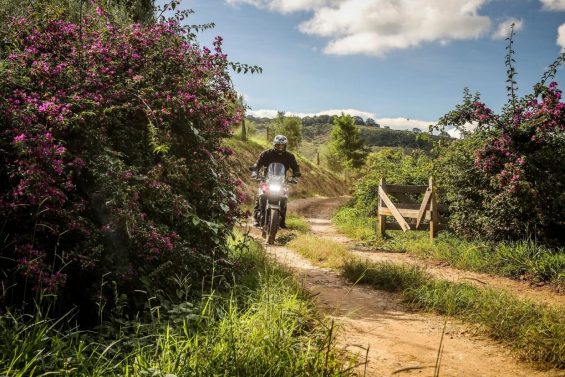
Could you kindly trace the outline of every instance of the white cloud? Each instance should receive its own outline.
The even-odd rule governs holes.
[[[472,123],[467,123],[460,128],[461,129],[453,127],[447,129],[446,131],[451,137],[459,139],[463,137],[464,132],[471,133],[478,127],[478,123],[476,122],[470,122]],[[463,133],[462,130],[464,131]]]
[[[501,22],[496,30],[492,35],[492,39],[504,39],[510,36],[510,29],[513,22],[514,24],[514,32],[517,32],[523,29],[523,19],[509,18],[502,22]]]
[[[487,33],[491,26],[491,18],[479,14],[479,9],[490,0],[226,0],[229,4],[244,3],[267,9],[284,13],[296,11],[313,11],[312,17],[299,25],[299,30],[307,34],[324,37],[330,39],[324,51],[329,54],[345,55],[352,54],[383,55],[395,49],[404,49],[418,46],[424,43],[436,42],[445,44],[452,40],[461,40],[477,38]]]
[[[404,118],[399,117],[397,118],[376,118],[373,113],[355,109],[330,109],[314,113],[286,112],[286,116],[298,116],[300,117],[326,115],[341,115],[342,113],[361,117],[365,120],[368,118],[372,118],[382,127],[387,126],[392,129],[403,130],[410,130],[417,128],[427,132],[430,124],[435,124],[436,122]],[[275,118],[278,112],[277,110],[263,109],[259,110],[248,111],[246,115],[251,115],[256,117]]]
[[[379,118],[374,120],[381,125],[381,127],[387,126],[392,129],[403,130],[411,130],[417,128],[427,132],[430,124],[435,124],[436,122],[420,120],[405,118]]]
[[[489,30],[491,23],[489,18],[477,13],[486,0],[344,0],[337,6],[332,7],[328,6],[318,9],[311,19],[301,24],[299,28],[304,33],[331,38],[325,49],[325,53],[343,55],[353,54],[383,55],[393,50],[414,47],[427,42],[439,42],[444,44],[451,40],[458,40],[478,38]]]
[[[557,45],[558,44],[563,49],[565,49],[565,23],[561,25],[560,25],[558,29]]]
[[[278,112],[277,110],[265,109],[262,109],[258,110],[248,110],[245,115],[248,115],[253,116],[259,118],[268,118],[272,119],[276,117]]]
[[[359,116],[364,119],[369,118],[374,118],[374,114],[369,112],[364,111],[355,109],[330,109],[326,110],[316,113],[286,113],[302,117],[308,116],[331,115],[336,115],[347,114],[353,116]]]
[[[557,11],[565,11],[565,0],[540,0],[542,4],[542,6],[544,10]]]
[[[355,109],[330,109],[315,113],[289,112],[285,112],[285,115],[290,116],[297,116],[302,118],[307,116],[332,115],[341,115],[342,113],[347,114],[354,116],[359,116],[365,119],[368,118],[374,118],[374,114],[372,113]],[[247,111],[247,115],[251,115],[257,117],[275,118],[278,114],[278,110],[264,109],[254,110]]]

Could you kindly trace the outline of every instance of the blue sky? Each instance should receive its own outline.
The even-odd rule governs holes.
[[[515,42],[517,78],[520,95],[527,94],[565,45],[565,22],[565,0],[184,0],[181,7],[195,10],[190,23],[216,23],[216,28],[199,36],[201,44],[210,45],[215,34],[224,37],[224,50],[232,61],[262,66],[264,72],[258,75],[233,74],[234,85],[245,97],[253,115],[273,114],[277,110],[300,114],[335,113],[342,110],[365,117],[372,117],[382,124],[397,128],[425,127],[461,102],[463,87],[480,92],[484,101],[496,112],[506,103],[505,33],[509,27],[498,28],[513,21],[517,22]],[[562,68],[555,79],[565,85],[565,75]]]

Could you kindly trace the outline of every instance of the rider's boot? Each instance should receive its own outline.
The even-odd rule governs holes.
[[[258,219],[259,219],[259,214],[258,212],[254,212],[253,217],[253,226],[256,227],[260,227],[260,223]]]

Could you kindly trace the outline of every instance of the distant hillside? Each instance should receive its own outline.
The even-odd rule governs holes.
[[[329,196],[327,197],[343,195],[348,193],[347,187],[342,179],[335,174],[321,167],[317,166],[302,156],[296,154],[302,174],[298,185],[292,187],[291,197],[305,197],[314,195]],[[244,182],[244,191],[251,201],[254,198],[257,187],[257,182],[251,179],[248,167],[254,164],[259,154],[265,149],[269,148],[269,144],[264,144],[252,139],[244,142],[235,138],[231,138],[224,141],[225,146],[229,147],[234,150],[234,154],[230,158],[230,162],[234,172]]]
[[[397,130],[385,128],[375,123],[368,125],[360,118],[356,121],[361,131],[361,136],[369,147],[390,147],[413,148],[428,150],[432,149],[432,142],[435,136],[430,137],[427,133],[423,133],[419,131]],[[329,138],[330,132],[333,126],[331,123],[312,123],[312,117],[307,117],[303,119],[303,136],[306,141],[318,144],[324,144]],[[265,118],[248,117],[255,125],[258,132],[264,135],[267,127],[273,119]],[[328,119],[324,118],[320,120],[331,121],[332,117],[327,116]]]
[[[367,126],[360,126],[361,132],[361,136],[369,146],[388,147],[418,148],[428,150],[432,149],[432,142],[435,137],[431,137],[426,133],[416,132],[412,131],[396,130],[384,128],[378,128]]]

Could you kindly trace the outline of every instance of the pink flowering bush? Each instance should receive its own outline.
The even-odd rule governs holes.
[[[17,305],[30,300],[35,292],[54,293],[62,306],[78,305],[82,308],[92,309],[105,298],[104,282],[115,281],[121,292],[127,294],[133,306],[147,297],[136,297],[135,290],[161,292],[163,296],[175,294],[174,278],[187,277],[196,291],[209,281],[212,273],[219,275],[227,268],[225,240],[236,218],[238,201],[235,184],[226,167],[225,158],[229,153],[219,144],[241,117],[227,70],[228,62],[221,48],[222,38],[216,39],[212,50],[198,45],[193,36],[172,20],[145,26],[134,24],[125,26],[114,23],[102,8],[97,8],[98,15],[86,16],[81,25],[62,19],[37,20],[32,17],[14,17],[1,20],[4,26],[0,32],[0,266],[2,289],[0,303]]]
[[[444,125],[454,125],[459,127],[471,123],[477,125],[473,133],[465,133],[464,139],[452,142],[443,150],[437,172],[445,189],[451,212],[451,226],[460,234],[472,237],[485,237],[491,239],[521,239],[528,238],[551,245],[563,245],[565,241],[565,104],[561,100],[561,93],[556,82],[547,85],[537,84],[532,94],[508,104],[501,115],[497,115],[483,104],[477,96],[473,98],[466,92],[464,103],[448,114],[439,122]]]

